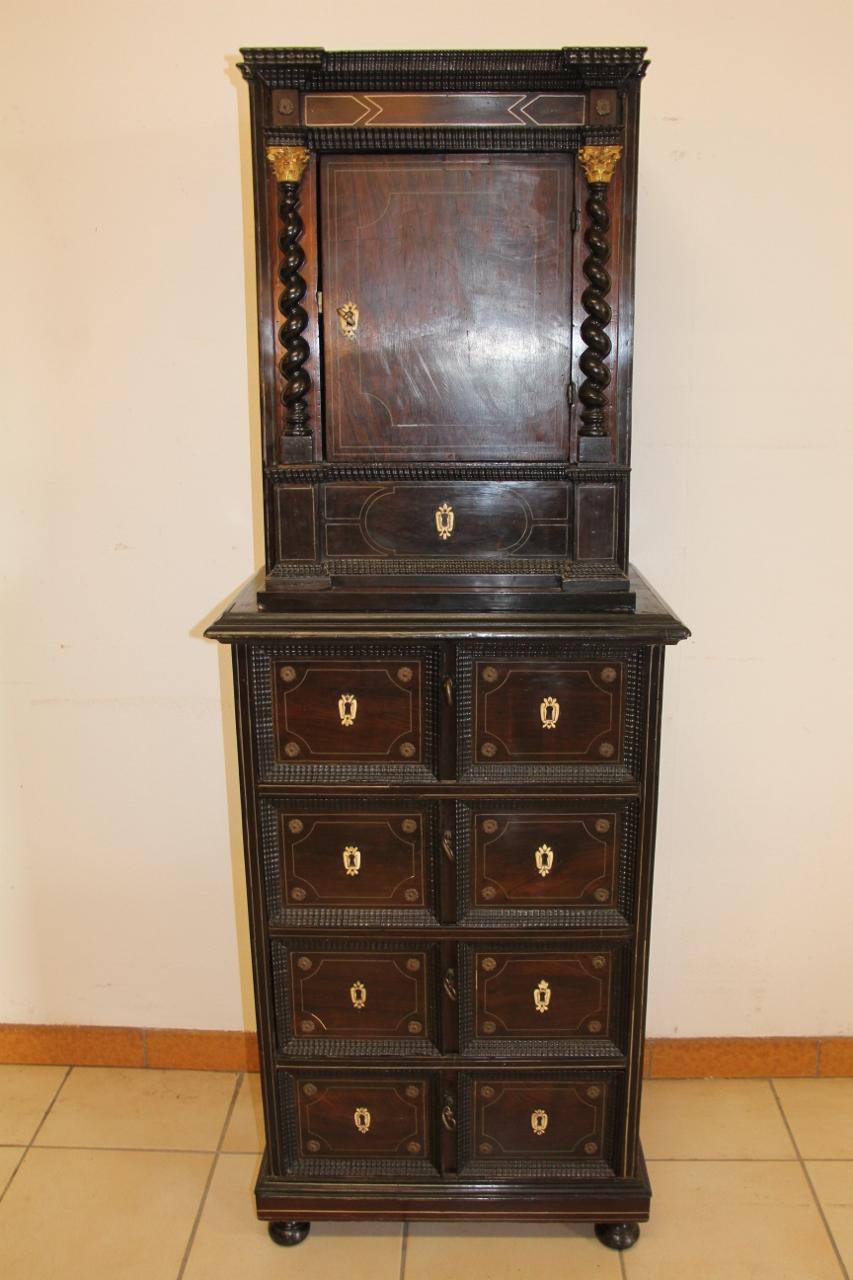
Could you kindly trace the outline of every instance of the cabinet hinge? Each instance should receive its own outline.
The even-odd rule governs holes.
[[[575,401],[575,385],[572,379],[568,381],[567,388],[567,402],[570,407],[574,405]]]
[[[573,233],[578,230],[580,223],[580,216],[577,208],[573,208],[570,217],[570,228]]]
[[[317,291],[316,298],[317,296],[317,304],[318,314],[323,314],[323,296],[322,291]]]

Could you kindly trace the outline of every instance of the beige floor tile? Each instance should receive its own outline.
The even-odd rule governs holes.
[[[775,1081],[775,1086],[801,1155],[806,1159],[853,1159],[853,1079],[835,1078],[831,1079],[788,1079]]]
[[[265,1145],[260,1080],[256,1073],[250,1073],[244,1077],[226,1133],[222,1149],[229,1152],[259,1153],[263,1151]]]
[[[217,1146],[233,1092],[236,1076],[232,1073],[142,1069],[74,1068],[38,1136],[38,1146],[73,1146],[164,1149],[169,1150],[213,1150]]]
[[[2,1195],[18,1164],[25,1149],[24,1147],[0,1146],[0,1195]]]
[[[796,1155],[771,1087],[766,1081],[726,1080],[684,1080],[680,1081],[648,1081],[644,1084],[641,1129],[645,1154],[648,1159],[795,1159]]]
[[[316,1223],[304,1243],[285,1249],[271,1242],[265,1225],[256,1220],[252,1195],[259,1160],[253,1155],[222,1154],[219,1159],[183,1280],[232,1280],[237,1277],[265,1280],[324,1280],[342,1276],[345,1280],[398,1280],[400,1273],[402,1227],[389,1223]]]
[[[841,1256],[848,1270],[853,1274],[853,1161],[808,1162],[807,1167]]]
[[[30,1149],[0,1205],[0,1275],[18,1280],[148,1280],[175,1280],[188,1240],[213,1156],[189,1153],[88,1151]]]
[[[618,1254],[599,1243],[590,1227],[576,1227],[550,1223],[537,1224],[472,1222],[473,1223],[414,1223],[409,1227],[404,1280],[517,1280],[618,1280],[621,1274]]]
[[[841,1270],[800,1164],[796,1162],[674,1162],[651,1162],[650,1173],[654,1193],[651,1222],[642,1227],[639,1243],[624,1254],[627,1280],[739,1280],[841,1280]]]
[[[66,1074],[67,1068],[60,1066],[28,1066],[0,1065],[0,1143],[28,1144]]]

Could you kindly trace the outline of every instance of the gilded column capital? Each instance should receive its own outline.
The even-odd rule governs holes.
[[[266,157],[278,183],[300,183],[311,154],[306,148],[297,146],[271,146],[266,148]]]
[[[585,172],[587,182],[591,184],[596,182],[609,183],[622,154],[622,149],[621,145],[593,146],[581,147],[578,152],[578,159]]]

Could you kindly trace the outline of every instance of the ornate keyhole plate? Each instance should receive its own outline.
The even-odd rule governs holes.
[[[367,999],[367,992],[366,987],[362,982],[357,980],[352,985],[350,989],[350,995],[353,1007],[356,1009],[364,1009]]]
[[[543,979],[539,982],[534,990],[534,1002],[536,1011],[543,1014],[547,1012],[551,999],[551,989],[547,981]]]
[[[356,697],[352,694],[344,693],[339,697],[338,704],[338,710],[342,727],[348,727],[354,724],[357,715],[358,705]]]
[[[339,324],[343,336],[349,340],[355,339],[359,321],[359,311],[358,306],[354,303],[349,301],[337,308],[337,314],[339,318]]]
[[[366,1134],[370,1128],[371,1122],[371,1115],[369,1111],[366,1107],[359,1107],[355,1109],[353,1117],[354,1124],[359,1133]]]
[[[540,1108],[533,1111],[530,1116],[531,1128],[536,1136],[543,1136],[546,1130],[549,1122],[548,1114],[545,1110]]]
[[[535,862],[536,868],[540,876],[544,878],[548,876],[552,869],[554,861],[554,850],[548,845],[543,843],[535,852]]]
[[[346,846],[342,853],[342,859],[344,868],[347,876],[358,876],[361,867],[362,857],[361,852],[357,846]]]
[[[440,505],[435,513],[435,523],[437,532],[440,539],[446,541],[452,536],[455,524],[455,514],[449,503],[445,502]]]
[[[560,713],[559,701],[555,698],[550,696],[543,699],[540,707],[540,717],[543,728],[548,729],[555,729]]]

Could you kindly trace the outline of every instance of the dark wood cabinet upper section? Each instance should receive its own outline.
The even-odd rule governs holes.
[[[571,375],[572,298],[570,236],[574,163],[573,156],[409,156],[330,157],[321,165],[324,341],[327,451],[330,459],[564,459],[568,448],[568,386]]]

